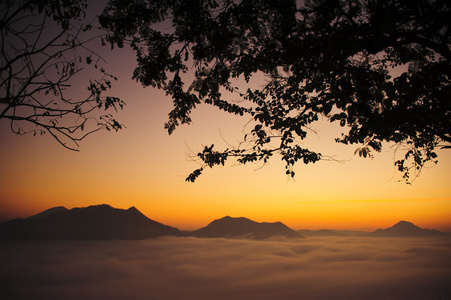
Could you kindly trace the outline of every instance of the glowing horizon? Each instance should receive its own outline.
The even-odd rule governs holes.
[[[192,114],[193,124],[179,127],[170,137],[164,127],[172,104],[163,91],[143,87],[130,79],[135,62],[134,56],[126,49],[118,49],[106,54],[107,70],[119,78],[109,93],[126,101],[128,105],[116,116],[127,128],[117,133],[98,132],[82,142],[80,152],[69,151],[57,144],[50,136],[34,137],[30,135],[13,136],[6,121],[0,121],[0,154],[4,161],[1,169],[0,208],[0,221],[18,217],[26,217],[55,206],[80,207],[105,203],[118,208],[136,207],[150,219],[182,229],[193,229],[205,226],[213,220],[227,215],[247,218],[261,222],[281,222],[294,229],[330,229],[371,230],[391,226],[401,220],[409,221],[423,228],[451,231],[451,190],[450,186],[451,150],[438,150],[438,164],[425,167],[420,177],[411,185],[399,182],[400,177],[393,165],[395,158],[390,145],[384,145],[382,153],[376,153],[373,160],[354,156],[355,147],[336,144],[332,138],[339,136],[340,128],[325,121],[312,125],[318,133],[303,141],[306,145],[337,161],[321,161],[312,165],[295,165],[296,176],[293,181],[285,175],[284,166],[276,156],[264,167],[260,164],[236,166],[230,161],[226,166],[206,170],[196,183],[185,183],[185,177],[199,166],[190,158],[206,145],[215,144],[219,149],[241,142],[248,120],[219,111],[206,105],[200,105]],[[85,88],[87,77],[79,77],[77,83]]]
[[[318,124],[319,135],[308,142],[345,162],[321,161],[313,165],[300,164],[295,167],[296,175],[293,181],[284,174],[284,166],[275,158],[266,166],[255,164],[236,166],[232,162],[225,166],[206,170],[196,183],[185,183],[185,177],[198,166],[185,154],[190,151],[195,152],[212,143],[221,147],[239,140],[246,121],[203,106],[193,113],[193,125],[179,127],[170,137],[163,127],[170,104],[161,92],[142,88],[137,84],[124,79],[124,91],[120,79],[116,87],[118,93],[136,92],[136,96],[129,94],[128,106],[118,115],[128,128],[118,133],[99,132],[82,142],[80,152],[65,150],[49,137],[17,136],[10,133],[4,123],[0,123],[3,144],[0,153],[6,159],[0,172],[2,179],[0,210],[0,220],[29,216],[55,206],[80,207],[104,203],[122,209],[134,206],[151,219],[181,229],[196,229],[226,215],[244,217],[261,222],[281,222],[294,229],[329,229],[372,230],[393,225],[401,220],[409,221],[423,228],[451,231],[451,191],[449,184],[451,165],[451,152],[444,150],[439,151],[439,164],[424,169],[420,177],[411,185],[400,182],[393,163],[393,153],[387,145],[371,160],[354,156],[355,147],[335,144],[330,137],[335,133],[328,123]]]

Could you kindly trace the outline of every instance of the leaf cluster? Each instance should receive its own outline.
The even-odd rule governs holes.
[[[311,163],[321,159],[322,155],[301,146],[311,124],[321,117],[340,124],[346,132],[335,140],[340,143],[361,145],[355,152],[364,157],[371,157],[371,150],[380,151],[384,142],[396,143],[398,151],[403,151],[404,157],[395,163],[408,182],[411,170],[417,175],[426,162],[436,161],[435,147],[451,144],[451,36],[451,7],[447,0],[325,0],[300,2],[288,0],[204,0],[136,1],[112,0],[101,16],[99,21],[109,32],[108,40],[112,46],[128,44],[136,51],[137,61],[134,78],[143,84],[165,89],[175,105],[166,126],[170,134],[179,124],[190,123],[190,112],[200,103],[211,104],[227,112],[249,117],[256,126],[244,139],[248,146],[218,151],[208,146],[198,156],[205,165],[189,176],[187,180],[194,181],[205,167],[223,164],[227,157],[235,155],[240,163],[262,160],[265,164],[275,152],[285,161],[288,175],[294,176],[292,166],[297,162]],[[263,88],[242,91],[233,85],[236,80],[249,81],[255,74],[264,74],[267,79]],[[224,92],[232,93],[244,101],[236,102],[226,99]],[[194,70],[194,80],[183,79],[188,70]]]

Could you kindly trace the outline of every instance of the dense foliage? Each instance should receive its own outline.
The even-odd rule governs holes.
[[[67,149],[76,150],[79,141],[91,133],[102,129],[117,130],[123,127],[110,115],[97,113],[98,109],[121,108],[124,103],[116,97],[105,97],[101,94],[111,87],[111,81],[115,78],[100,67],[101,57],[88,48],[89,41],[97,38],[90,30],[94,27],[83,23],[87,6],[86,0],[3,0],[0,5],[0,119],[9,120],[11,131],[21,135],[26,133],[41,134],[48,133]],[[85,96],[76,95],[84,92],[69,90],[74,80],[74,76],[91,63],[99,72],[97,77],[91,73],[88,90],[84,89]]]
[[[383,142],[395,143],[403,157],[394,163],[407,181],[412,174],[417,175],[425,163],[436,160],[435,148],[449,146],[451,142],[451,34],[451,19],[450,2],[446,0],[334,0],[311,1],[273,0],[111,0],[100,18],[101,25],[109,31],[108,40],[112,46],[130,45],[136,53],[137,64],[133,77],[144,85],[162,88],[172,97],[174,108],[171,112],[166,127],[170,134],[179,124],[190,123],[190,113],[199,103],[208,103],[230,113],[248,116],[254,120],[253,128],[245,138],[250,146],[216,150],[212,144],[197,155],[204,162],[204,166],[194,171],[186,180],[194,181],[204,168],[224,163],[230,157],[236,157],[241,164],[260,160],[265,162],[278,153],[286,163],[287,174],[294,176],[293,166],[296,162],[313,163],[321,159],[322,155],[302,146],[300,142],[307,137],[309,124],[318,120],[322,116],[341,125],[347,132],[335,140],[340,143],[361,145],[357,152],[363,157],[371,156],[371,150],[380,151]],[[237,79],[248,81],[256,74],[264,74],[267,79],[264,88],[240,90],[235,86]],[[236,93],[244,102],[235,102],[227,99],[225,94]],[[188,76],[191,69],[195,77]]]

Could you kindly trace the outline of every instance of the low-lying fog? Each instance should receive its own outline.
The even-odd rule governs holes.
[[[0,299],[297,299],[367,299],[398,299],[446,300],[451,299],[451,239],[436,239],[337,237],[333,238],[312,238],[294,241],[257,241],[225,239],[169,238],[140,241],[114,241],[2,242],[0,273],[1,278]]]

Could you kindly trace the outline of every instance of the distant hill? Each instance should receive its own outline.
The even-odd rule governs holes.
[[[410,222],[405,221],[401,221],[391,227],[384,229],[379,229],[372,233],[372,236],[385,237],[444,237],[448,235],[446,233],[435,230],[427,229],[423,229],[417,226]]]
[[[125,239],[129,240],[150,238],[167,235],[173,235],[177,236],[182,234],[178,229],[159,223],[148,218],[134,207],[127,209],[129,210],[117,209],[105,204],[80,208],[74,208],[70,210],[63,207],[58,207],[50,209],[31,217],[24,219],[16,219],[0,224],[0,238],[19,239],[98,239],[102,240],[107,239]]]
[[[15,219],[0,224],[0,238],[9,239],[60,239],[73,240],[96,239],[100,240],[113,239],[120,239],[131,240],[152,238],[162,236],[190,236],[206,238],[246,238],[260,240],[280,237],[294,239],[308,237],[331,236],[359,236],[382,237],[451,237],[451,234],[429,229],[423,229],[408,221],[401,221],[389,228],[377,230],[373,232],[342,230],[301,230],[295,231],[280,222],[270,223],[263,222],[259,223],[246,218],[233,218],[228,216],[214,221],[205,227],[191,232],[181,232],[176,228],[156,222],[148,218],[133,206],[127,210],[117,209],[105,204],[81,208],[74,208],[70,210],[61,206],[52,208],[30,217],[23,219]]]
[[[190,236],[209,238],[246,238],[259,240],[273,238],[273,237],[294,238],[304,238],[302,235],[280,222],[272,223],[259,223],[246,218],[234,218],[227,216],[217,220],[215,220],[205,227],[191,232]]]
[[[337,230],[321,229],[319,230],[297,230],[300,234],[306,237],[320,237],[325,236],[323,237],[330,236],[338,236],[342,237],[351,236],[364,236],[369,234],[369,232],[363,231],[342,230]]]
[[[301,234],[306,237],[322,237],[337,236],[341,237],[352,236],[385,237],[445,237],[450,236],[451,238],[451,233],[446,233],[435,230],[427,229],[423,229],[417,226],[410,222],[405,221],[401,221],[391,227],[384,229],[379,229],[374,232],[359,231],[345,230],[331,230],[327,229],[315,230],[296,230]]]
[[[40,218],[45,217],[49,215],[57,212],[68,211],[68,209],[62,206],[58,206],[58,207],[51,208],[44,211],[35,215],[31,216],[27,218],[28,220]]]

